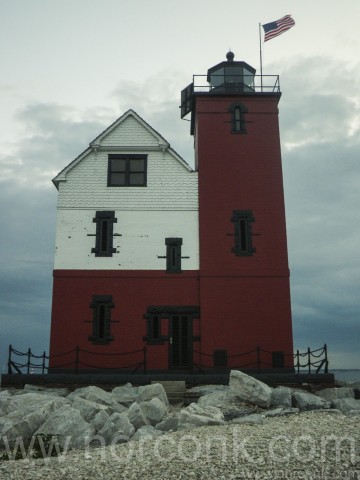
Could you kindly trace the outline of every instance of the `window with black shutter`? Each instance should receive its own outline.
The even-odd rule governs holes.
[[[230,108],[231,117],[231,121],[232,133],[246,133],[246,126],[245,113],[247,113],[247,110],[245,106],[241,104],[233,104]]]
[[[234,210],[231,220],[234,224],[234,230],[235,245],[232,249],[233,253],[238,256],[251,256],[256,250],[252,245],[252,224],[255,220],[252,214],[252,210]]]
[[[113,246],[113,224],[117,222],[114,211],[97,211],[94,219],[93,217],[93,222],[96,223],[96,235],[95,248],[92,248],[92,253],[95,253],[95,256],[102,257],[106,257],[113,256],[111,255],[117,251]]]
[[[93,296],[92,302],[90,306],[93,310],[92,333],[89,337],[90,341],[95,344],[106,344],[113,340],[113,336],[111,334],[111,309],[114,308],[114,304],[112,302],[112,296],[102,295],[97,296]]]
[[[182,238],[165,238],[166,250],[166,271],[169,273],[176,273],[181,272],[181,252]]]

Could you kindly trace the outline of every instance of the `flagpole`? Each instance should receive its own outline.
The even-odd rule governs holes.
[[[260,66],[261,84],[261,93],[263,90],[263,74],[262,57],[262,45],[261,32],[261,23],[259,23],[259,36],[260,54]]]

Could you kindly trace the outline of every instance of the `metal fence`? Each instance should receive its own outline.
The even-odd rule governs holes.
[[[47,374],[49,367],[49,361],[51,361],[51,373],[56,373],[56,370],[66,369],[77,374],[86,372],[88,368],[101,371],[112,370],[121,370],[132,373],[147,373],[147,347],[134,351],[122,353],[100,353],[82,349],[78,346],[71,350],[57,355],[47,356],[45,350],[42,355],[35,355],[30,348],[25,352],[21,352],[15,349],[10,344],[8,358],[8,374]],[[259,373],[269,371],[269,368],[275,368],[272,355],[277,352],[270,352],[258,346],[255,349],[226,357],[224,364],[220,366],[215,354],[194,351],[199,360],[192,362],[192,372],[206,373],[217,367],[230,368],[227,363],[230,359],[232,369],[250,369]],[[304,353],[298,350],[293,354],[284,355],[284,364],[276,366],[279,372],[286,364],[294,368],[296,373],[319,373],[322,369],[324,373],[328,373],[328,357],[327,344],[316,350],[307,349]],[[111,360],[111,367],[105,366],[99,357],[106,357]]]

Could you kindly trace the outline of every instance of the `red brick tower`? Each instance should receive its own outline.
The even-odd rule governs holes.
[[[205,79],[194,75],[194,82],[182,92],[182,117],[191,111],[191,132],[195,138],[196,160],[199,178],[200,287],[201,335],[201,351],[219,357],[219,365],[232,366],[242,365],[247,362],[247,357],[230,357],[239,353],[260,347],[269,353],[261,352],[261,367],[291,367],[293,347],[288,262],[278,112],[280,96],[278,77],[257,77],[253,68],[245,62],[234,60],[234,54],[229,52],[225,61],[209,69],[207,75],[208,87],[204,87]],[[254,354],[248,357],[250,367],[256,367]],[[201,359],[202,365],[209,362],[205,356]]]

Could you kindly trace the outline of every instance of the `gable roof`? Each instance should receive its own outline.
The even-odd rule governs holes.
[[[57,189],[60,181],[66,181],[66,177],[67,173],[86,157],[90,153],[93,151],[104,150],[110,150],[114,149],[127,151],[132,150],[136,151],[145,150],[149,151],[158,150],[167,151],[190,172],[194,171],[187,162],[174,150],[170,146],[166,139],[154,129],[141,117],[133,110],[131,108],[126,112],[101,133],[90,143],[88,148],[84,151],[62,170],[52,180]],[[148,145],[137,146],[131,145],[122,146],[112,145],[111,146],[107,145],[102,146],[102,142],[122,123],[126,121],[130,116],[143,126],[146,130],[154,139],[156,141],[154,146],[149,147]]]

